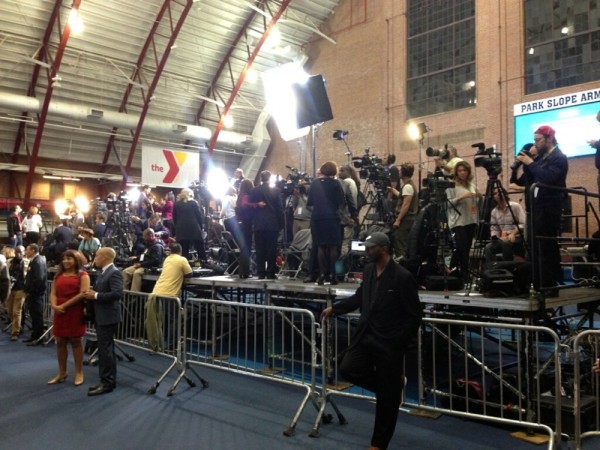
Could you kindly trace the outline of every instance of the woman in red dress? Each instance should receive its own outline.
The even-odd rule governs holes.
[[[75,251],[67,250],[63,255],[58,268],[58,272],[52,284],[50,300],[54,314],[53,319],[53,333],[56,341],[59,372],[48,384],[56,384],[65,381],[67,377],[67,370],[68,344],[71,343],[76,372],[74,382],[76,386],[83,384],[84,378],[82,369],[83,359],[83,351],[82,338],[86,330],[83,311],[83,293],[90,289],[90,280],[88,274],[80,268],[80,262]]]

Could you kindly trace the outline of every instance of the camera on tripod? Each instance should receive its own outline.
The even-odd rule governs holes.
[[[383,160],[376,156],[370,154],[370,148],[366,148],[364,156],[352,158],[352,161],[355,168],[359,169],[359,175],[361,179],[365,179],[374,185],[377,190],[384,190],[391,185],[391,180],[389,170],[382,164]]]
[[[429,189],[433,191],[442,191],[446,189],[455,187],[455,182],[448,177],[442,176],[438,176],[434,173],[428,173],[427,177],[422,180],[423,187]]]
[[[288,170],[288,175],[286,179],[282,179],[277,181],[276,185],[281,191],[285,197],[291,196],[296,188],[303,194],[307,194],[307,188],[310,184],[311,180],[307,173],[301,172],[297,169],[293,167],[289,166],[285,166]]]
[[[485,168],[489,176],[496,176],[501,173],[502,169],[501,164],[501,154],[496,149],[495,145],[491,147],[487,148],[483,142],[479,142],[471,145],[472,148],[477,148],[478,150],[474,157],[474,163],[475,167],[481,167]]]

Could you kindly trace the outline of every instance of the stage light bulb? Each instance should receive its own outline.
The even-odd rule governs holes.
[[[79,212],[86,213],[89,211],[90,207],[90,203],[88,199],[86,197],[82,196],[79,196],[75,197],[74,202]]]
[[[413,140],[417,140],[420,139],[421,135],[420,134],[419,129],[416,123],[410,123],[407,130],[410,138]]]
[[[227,176],[223,170],[219,168],[213,168],[208,172],[207,179],[207,187],[208,191],[212,194],[215,199],[222,199],[228,191],[230,184]]]

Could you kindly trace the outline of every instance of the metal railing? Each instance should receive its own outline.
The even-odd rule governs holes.
[[[569,448],[582,449],[584,439],[593,436],[600,436],[600,374],[593,373],[590,365],[600,357],[600,330],[588,330],[577,334],[572,341],[571,353],[569,355],[569,362],[573,364],[573,372],[572,376],[574,385],[572,397],[573,401],[573,410],[574,432]]]

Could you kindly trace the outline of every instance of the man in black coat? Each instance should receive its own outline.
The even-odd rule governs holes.
[[[45,258],[39,254],[39,248],[37,244],[31,244],[26,247],[26,256],[29,261],[26,272],[25,280],[26,304],[32,323],[32,331],[30,337],[24,341],[29,345],[37,345],[43,333],[44,324],[43,317],[43,304],[46,291],[47,277],[47,270]]]
[[[261,184],[250,191],[249,202],[259,206],[255,209],[253,218],[254,230],[254,238],[256,250],[256,255],[257,273],[258,279],[275,279],[277,268],[276,262],[277,256],[277,242],[280,230],[283,228],[283,209],[281,204],[280,193],[279,189],[270,187],[269,185],[271,174],[269,171],[263,171],[260,175]]]
[[[536,289],[547,288],[545,292],[546,297],[557,297],[559,294],[556,286],[562,279],[561,256],[558,242],[555,238],[560,236],[560,230],[563,201],[565,197],[565,191],[543,187],[536,190],[533,202],[530,206],[529,223],[530,236],[535,237],[530,242],[534,275],[533,280]],[[566,187],[566,179],[568,171],[568,160],[558,147],[554,129],[548,126],[541,126],[534,133],[534,142],[538,155],[535,160],[525,154],[521,153],[515,158],[524,164],[524,172],[529,182],[542,184],[560,188]]]
[[[408,345],[416,337],[422,318],[422,309],[419,301],[417,283],[411,274],[391,258],[391,242],[385,233],[375,232],[366,238],[365,243],[366,252],[372,262],[365,267],[363,281],[353,296],[342,300],[325,309],[322,314],[322,318],[336,314],[345,314],[360,308],[361,315],[349,347],[344,355],[340,368],[341,375],[347,380],[376,394],[376,412],[374,428],[371,440],[371,449],[386,449],[394,433],[402,391],[404,386],[403,365],[404,354]]]
[[[116,387],[116,379],[117,371],[114,344],[114,339],[121,317],[121,307],[120,303],[123,291],[123,280],[121,272],[113,263],[116,255],[114,249],[107,247],[102,247],[95,253],[94,264],[99,271],[93,288],[85,293],[85,299],[93,303],[95,328],[96,326],[98,353],[98,363],[100,379],[100,384],[90,387],[87,395],[94,396],[112,392]]]

